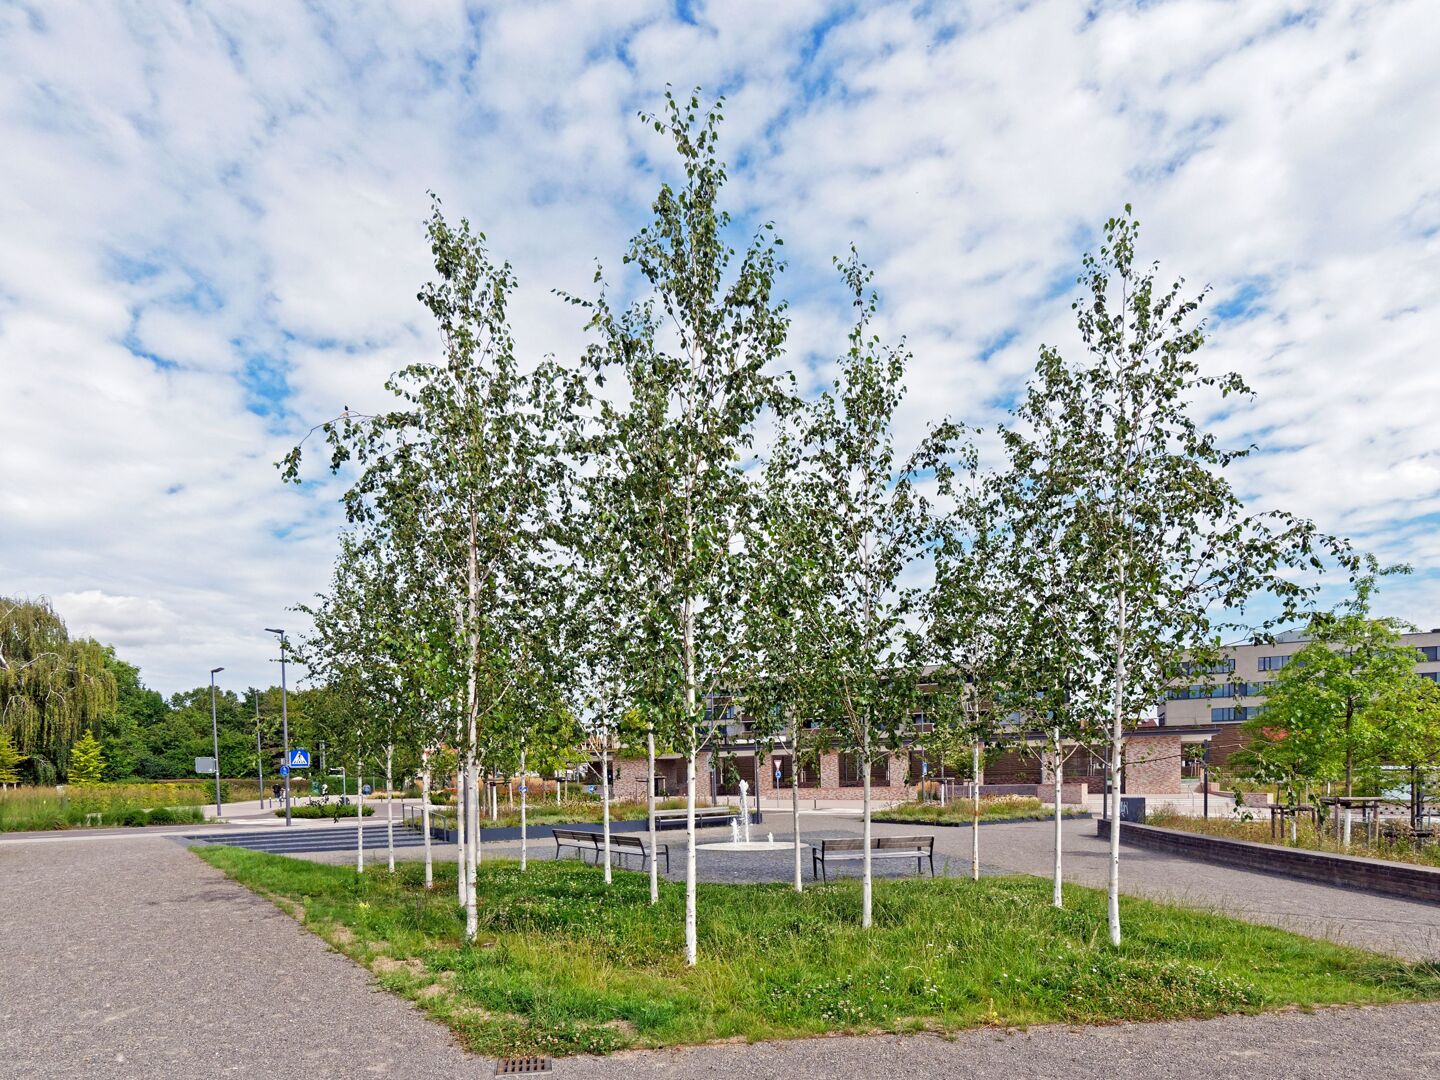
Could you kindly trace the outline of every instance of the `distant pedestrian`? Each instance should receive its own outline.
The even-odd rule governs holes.
[[[272,791],[273,797],[276,801],[280,800],[282,796],[283,786],[278,783],[272,785]]]

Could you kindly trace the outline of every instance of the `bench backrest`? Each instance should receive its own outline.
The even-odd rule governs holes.
[[[624,834],[616,834],[612,833],[610,839],[611,847],[621,847],[632,848],[644,851],[644,843],[641,837]]]
[[[922,850],[928,852],[933,850],[934,836],[881,836],[872,838],[871,846],[873,850]],[[821,839],[822,851],[861,851],[865,847],[863,838]]]
[[[580,840],[587,840],[594,842],[600,834],[587,830],[578,830],[572,829],[552,828],[552,836],[557,839]]]
[[[882,836],[873,839],[873,844],[876,849],[908,849],[929,851],[933,850],[934,836]]]

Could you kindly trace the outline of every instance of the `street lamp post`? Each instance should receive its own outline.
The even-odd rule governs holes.
[[[278,635],[280,647],[280,657],[282,688],[282,722],[283,760],[286,767],[284,771],[285,791],[285,818],[287,827],[291,825],[291,786],[289,768],[290,750],[288,738],[288,712],[286,674],[286,650],[287,642],[284,629],[266,628],[267,632]]]
[[[210,670],[210,680],[212,715],[212,744],[214,756],[215,796],[217,818],[223,816],[221,800],[219,758],[218,743],[218,725],[216,709],[216,690],[215,675],[224,670],[222,666]]]

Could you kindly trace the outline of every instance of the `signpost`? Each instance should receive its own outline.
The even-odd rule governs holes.
[[[213,757],[195,757],[195,773],[202,775],[209,775],[216,772],[216,759]]]
[[[290,769],[288,765],[282,765],[280,768],[280,775],[288,780]]]
[[[310,768],[310,755],[308,749],[296,748],[289,752],[287,763],[290,768],[295,769]]]

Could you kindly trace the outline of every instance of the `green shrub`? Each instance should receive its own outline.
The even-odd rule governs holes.
[[[344,807],[334,803],[312,803],[296,804],[292,802],[291,813],[292,818],[319,819],[357,816],[357,806],[354,802]],[[374,806],[368,803],[364,808],[364,816],[372,816],[375,812]],[[285,817],[285,811],[283,807],[275,811],[276,817]]]

